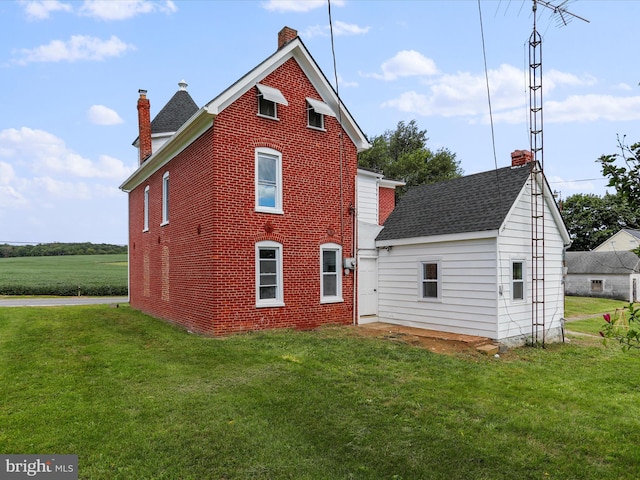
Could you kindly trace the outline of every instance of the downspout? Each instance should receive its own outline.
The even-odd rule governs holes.
[[[357,301],[358,289],[358,273],[359,267],[357,238],[358,240],[358,223],[357,218],[358,212],[357,203],[358,193],[357,170],[354,179],[354,204],[351,206],[350,211],[353,217],[353,224],[352,233],[353,237],[352,242],[352,256],[355,260],[355,267],[353,270],[353,324],[355,327],[358,323],[357,307],[358,307]]]

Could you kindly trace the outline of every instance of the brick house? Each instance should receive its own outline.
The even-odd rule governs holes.
[[[178,92],[151,122],[150,105],[143,89],[138,100],[139,137],[133,144],[139,148],[140,167],[119,187],[129,195],[129,294],[132,307],[199,333],[218,336],[235,332],[274,328],[313,328],[325,323],[348,324],[357,322],[354,261],[356,255],[356,197],[357,153],[369,147],[368,141],[294,30],[286,27],[278,33],[278,50],[200,109],[195,105],[182,81]]]

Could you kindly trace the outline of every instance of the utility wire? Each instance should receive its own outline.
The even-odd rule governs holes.
[[[494,159],[494,163],[496,175],[496,182],[499,202],[499,206],[502,207],[502,203],[500,185],[498,177],[498,167],[496,150],[495,135],[494,124],[492,112],[492,108],[490,90],[486,55],[486,51],[481,5],[480,0],[478,0],[478,5],[480,24],[484,65],[486,85],[491,131],[492,146]]]

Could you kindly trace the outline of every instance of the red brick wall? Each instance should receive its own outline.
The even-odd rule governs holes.
[[[391,188],[379,187],[379,224],[383,225],[387,218],[391,213],[395,207],[395,189]]]
[[[256,93],[254,87],[217,116],[213,127],[173,160],[130,194],[131,303],[133,307],[182,325],[192,331],[214,335],[276,327],[311,328],[328,323],[350,324],[353,317],[353,275],[342,275],[343,303],[320,304],[320,245],[329,242],[342,244],[344,258],[353,256],[353,219],[348,206],[355,204],[354,182],[357,166],[356,148],[346,135],[342,153],[343,162],[342,203],[340,197],[340,160],[339,127],[335,118],[325,117],[325,132],[307,128],[305,97],[320,98],[296,62],[291,59],[260,82],[281,90],[290,105],[278,105],[278,121],[258,117]],[[262,240],[279,241],[283,247],[284,307],[255,307],[255,243]],[[283,215],[255,212],[255,147],[272,147],[282,153]],[[162,175],[170,171],[170,224],[161,227]],[[143,233],[143,193],[146,185],[150,185],[150,208],[149,231]]]

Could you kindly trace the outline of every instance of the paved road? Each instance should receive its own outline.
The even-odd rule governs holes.
[[[36,306],[61,306],[84,305],[107,304],[115,304],[128,303],[128,297],[55,297],[51,298],[22,298],[8,299],[0,298],[0,307]]]

